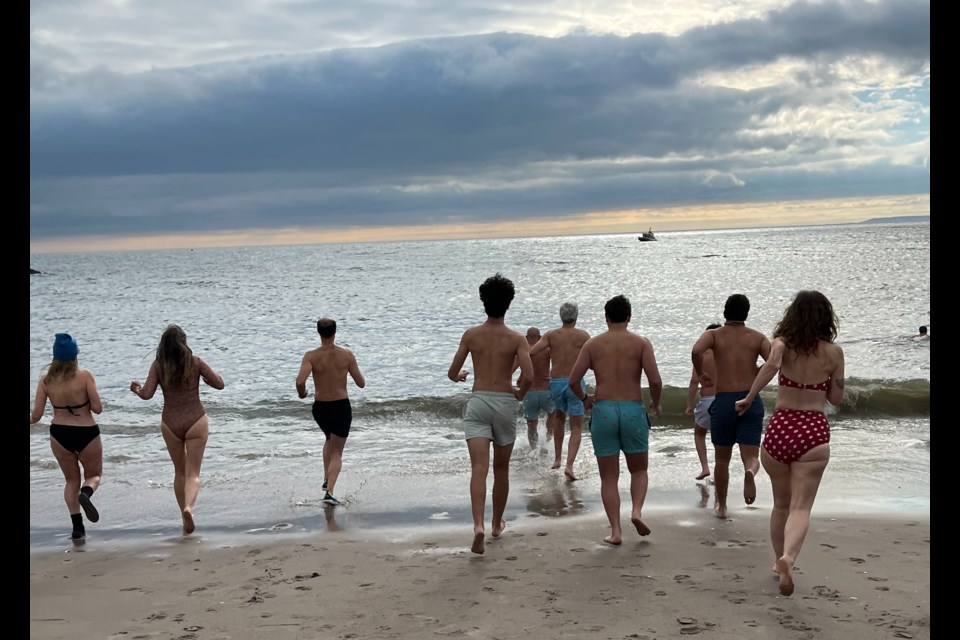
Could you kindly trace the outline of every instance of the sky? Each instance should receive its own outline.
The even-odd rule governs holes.
[[[930,0],[699,0],[645,1],[321,0],[30,0],[30,252],[615,233],[855,222],[880,217],[930,214]]]

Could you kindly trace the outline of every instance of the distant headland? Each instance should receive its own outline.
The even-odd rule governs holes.
[[[902,216],[879,218],[871,218],[860,222],[859,224],[890,223],[905,222],[930,222],[930,214],[926,215]]]

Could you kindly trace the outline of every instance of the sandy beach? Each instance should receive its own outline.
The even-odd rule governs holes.
[[[796,591],[789,597],[780,596],[768,539],[768,509],[740,506],[727,521],[716,519],[711,510],[663,509],[643,514],[653,533],[641,539],[624,516],[624,544],[615,548],[601,542],[609,529],[601,513],[559,519],[527,515],[511,521],[497,540],[487,535],[484,555],[470,553],[471,528],[462,526],[431,531],[346,530],[211,543],[202,534],[143,546],[111,547],[91,539],[84,545],[30,555],[30,637],[36,639],[122,639],[176,638],[181,640],[448,637],[514,639],[544,638],[657,639],[700,634],[709,639],[780,638],[842,638],[850,640],[930,637],[930,525],[928,515],[817,514],[794,572]]]

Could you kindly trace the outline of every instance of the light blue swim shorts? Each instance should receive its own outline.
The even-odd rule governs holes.
[[[599,457],[619,455],[620,451],[631,454],[648,452],[649,422],[648,414],[642,402],[635,401],[597,400],[593,408],[589,427],[595,455]]]
[[[574,395],[568,384],[568,378],[552,378],[550,382],[550,391],[555,408],[555,410],[560,411],[569,416],[583,416],[585,411],[584,405],[582,401]],[[586,393],[586,385],[585,381],[581,379],[581,389]]]
[[[549,389],[544,389],[540,390],[531,390],[527,392],[523,399],[523,408],[525,419],[529,421],[537,420],[541,411],[545,412],[549,416],[554,410],[555,406],[553,402],[551,393]]]
[[[497,445],[503,446],[513,444],[516,438],[516,428],[519,404],[513,393],[484,391],[474,391],[468,400],[463,413],[465,439],[469,440],[473,438],[481,437],[491,440]]]

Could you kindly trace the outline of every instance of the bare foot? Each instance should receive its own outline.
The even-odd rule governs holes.
[[[569,467],[564,469],[564,475],[571,481],[575,481],[579,479],[574,475],[574,474],[571,468],[570,469]]]
[[[632,516],[631,521],[635,527],[639,535],[644,536],[651,534],[651,529],[646,525],[642,521],[639,517],[633,518]]]
[[[471,547],[471,551],[476,554],[483,554],[485,550],[484,543],[484,532],[477,533],[475,532],[473,543]]]
[[[753,504],[756,498],[756,494],[755,473],[751,470],[746,470],[744,481],[744,500],[747,505]]]
[[[787,560],[783,557],[777,560],[776,567],[777,571],[779,574],[779,588],[781,595],[788,596],[792,594],[794,590],[794,585],[792,575],[792,563]]]
[[[561,465],[561,461],[560,460],[556,460],[550,468],[553,469],[559,469]]]
[[[700,474],[696,476],[696,480],[701,480],[708,477],[710,475],[710,471],[708,470],[702,470]]]
[[[501,534],[506,527],[506,520],[501,519],[499,526],[494,526],[492,531],[492,535],[495,539]]]
[[[195,525],[191,511],[186,510],[182,512],[183,527],[183,531],[184,535],[188,535],[193,533],[195,529]]]
[[[603,541],[608,544],[612,545],[617,546],[621,545],[622,541],[621,536],[612,534],[604,538]]]
[[[716,517],[723,519],[727,519],[727,506],[718,504],[714,508]]]

